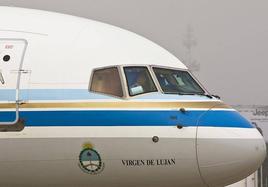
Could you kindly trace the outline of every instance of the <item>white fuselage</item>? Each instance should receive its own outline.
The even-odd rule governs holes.
[[[151,67],[165,67],[188,70],[179,60],[161,47],[137,35],[110,25],[71,16],[34,10],[4,7],[0,7],[0,17],[4,18],[0,24],[0,181],[0,186],[81,186],[104,187],[170,187],[183,186],[187,187],[222,186],[235,182],[253,173],[261,164],[266,154],[266,145],[260,133],[237,112],[216,98],[196,95],[163,94]],[[118,69],[123,87],[123,98],[89,91],[91,72],[96,68],[115,65]],[[122,69],[127,66],[142,66],[148,68],[157,86],[157,91],[132,97],[127,92],[127,82]]]

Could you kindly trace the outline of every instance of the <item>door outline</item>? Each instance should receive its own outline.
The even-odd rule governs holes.
[[[15,114],[16,116],[14,121],[6,122],[0,122],[0,127],[2,126],[13,125],[17,124],[19,121],[19,108],[20,102],[19,98],[20,82],[22,72],[22,68],[25,55],[28,44],[27,40],[26,39],[16,38],[0,38],[0,41],[19,41],[24,42],[25,45],[24,46],[20,60],[18,70],[17,80],[16,84],[15,93],[15,98],[14,102],[16,111],[15,110]]]

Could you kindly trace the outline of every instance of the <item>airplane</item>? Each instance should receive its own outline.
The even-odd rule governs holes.
[[[116,187],[211,187],[228,185],[246,177],[259,168],[266,155],[266,146],[263,137],[257,129],[234,109],[223,102],[220,98],[209,93],[183,63],[165,49],[143,37],[131,32],[108,24],[69,15],[38,10],[12,7],[0,7],[0,151],[0,186],[65,186]]]

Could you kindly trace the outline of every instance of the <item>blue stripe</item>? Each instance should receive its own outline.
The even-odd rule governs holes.
[[[116,111],[109,111],[111,110],[103,111],[89,111],[83,110],[85,111],[20,111],[20,118],[24,120],[26,126],[174,126],[178,125],[187,126],[198,126],[227,127],[252,128],[252,125],[236,111],[187,111],[186,113],[182,113],[177,111],[122,111],[124,110]],[[10,112],[0,112],[0,121],[2,122],[11,118],[14,113]]]

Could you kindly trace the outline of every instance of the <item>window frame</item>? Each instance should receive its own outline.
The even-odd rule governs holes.
[[[125,88],[129,98],[131,98],[142,95],[150,93],[159,92],[159,89],[157,85],[149,65],[124,65],[120,67],[122,68],[121,69],[124,76],[124,80],[126,88]],[[135,68],[145,68],[149,71],[148,72],[153,84],[154,84],[156,90],[154,91],[145,92],[133,95],[130,95],[130,91],[128,85],[127,77],[124,70],[126,68],[132,68],[130,67]]]
[[[123,81],[123,77],[120,66],[118,65],[112,65],[114,66],[109,66],[94,68],[91,70],[91,73],[89,82],[88,87],[88,91],[93,93],[102,94],[104,95],[113,97],[123,99],[121,98],[125,98],[126,96],[125,86]],[[106,93],[100,92],[98,92],[91,90],[92,85],[93,77],[95,71],[102,70],[110,69],[112,68],[116,68],[118,72],[121,86],[122,90],[122,96],[118,96]]]
[[[190,75],[203,90],[206,94],[210,94],[205,88],[199,81],[192,73],[189,69],[178,68],[174,67],[165,66],[157,65],[153,65],[135,64],[125,64],[121,65],[114,65],[101,67],[95,68],[92,69],[88,86],[88,91],[94,93],[101,94],[112,97],[120,99],[128,99],[138,97],[143,95],[152,93],[157,92],[161,92],[159,93],[165,94],[165,93],[162,89],[160,84],[154,72],[153,68],[160,68],[174,70],[185,71],[189,73]],[[123,96],[121,97],[114,95],[98,92],[96,92],[91,90],[90,91],[93,78],[94,71],[108,69],[110,68],[117,68],[119,75],[121,85],[123,94]],[[128,87],[127,80],[124,70],[125,67],[143,67],[147,68],[148,71],[156,88],[156,91],[143,93],[132,96],[130,95]]]

